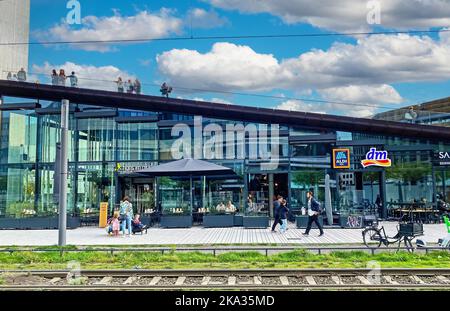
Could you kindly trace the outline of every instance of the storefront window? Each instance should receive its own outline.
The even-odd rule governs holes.
[[[307,191],[312,190],[315,194],[316,199],[323,203],[325,198],[324,186],[325,176],[325,170],[319,170],[297,170],[291,172],[291,200],[290,204],[292,209],[298,210],[302,208],[307,206],[306,199],[306,195]]]
[[[412,158],[416,159],[416,157],[411,157],[408,153],[400,155],[397,154],[392,160],[393,163],[391,167],[386,169],[386,191],[387,203],[397,203],[432,202],[432,193],[432,169],[431,164],[427,162],[411,161]]]
[[[1,175],[0,191],[1,195],[0,216],[16,218],[29,217],[37,215],[38,213],[35,209],[34,205],[35,195],[35,169],[29,166],[16,166],[12,167],[9,167],[2,170]]]
[[[179,178],[161,177],[158,179],[159,189],[159,194],[161,209],[163,215],[177,215],[182,216],[191,215],[191,204],[190,202],[191,198],[190,183],[189,178]]]
[[[114,168],[113,164],[105,164],[99,165],[79,165],[77,171],[78,175],[77,196],[77,209],[81,215],[98,211],[101,202],[108,202],[110,211],[115,206],[116,198],[116,194],[114,180]]]

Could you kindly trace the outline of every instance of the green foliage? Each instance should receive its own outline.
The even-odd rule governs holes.
[[[424,162],[410,162],[406,163],[395,164],[391,167],[386,169],[386,175],[388,179],[395,179],[400,180],[404,182],[408,182],[415,183],[425,177],[431,173],[431,164]]]
[[[131,269],[137,267],[145,269],[190,269],[215,268],[220,269],[255,268],[326,268],[366,268],[369,261],[378,261],[382,267],[433,267],[450,268],[450,253],[446,251],[435,251],[428,254],[401,252],[383,252],[372,255],[363,251],[339,251],[320,255],[304,250],[298,250],[267,255],[256,251],[231,251],[214,256],[211,252],[179,252],[175,250],[162,254],[158,252],[140,252],[120,251],[112,253],[103,251],[63,252],[62,257],[59,249],[53,252],[16,251],[9,253],[0,253],[0,269],[66,269],[69,262],[74,261],[78,262],[82,269],[115,269],[124,268]]]

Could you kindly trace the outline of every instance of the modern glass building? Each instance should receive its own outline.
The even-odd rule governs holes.
[[[187,216],[200,223],[202,215],[220,214],[224,205],[233,204],[238,215],[271,217],[273,195],[281,195],[287,198],[293,215],[300,214],[306,200],[306,191],[313,190],[320,202],[330,202],[336,225],[341,215],[358,215],[369,211],[385,218],[390,216],[391,210],[402,204],[413,203],[429,204],[431,209],[436,202],[436,194],[441,193],[450,202],[450,155],[450,129],[431,126],[299,112],[295,112],[149,96],[5,81],[0,81],[1,110],[0,189],[0,227],[11,226],[11,221],[26,220],[28,227],[40,226],[51,227],[57,215],[59,188],[58,184],[59,166],[60,108],[62,99],[70,100],[68,209],[71,219],[98,219],[99,203],[107,202],[111,214],[125,194],[130,197],[136,211],[144,215]],[[190,204],[190,184],[185,177],[153,177],[137,174],[138,170],[177,159],[183,155],[201,159],[232,168],[237,175],[232,177],[221,176],[195,177],[193,183],[194,203]],[[39,223],[43,218],[49,226]]]

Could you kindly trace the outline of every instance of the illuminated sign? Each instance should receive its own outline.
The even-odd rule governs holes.
[[[378,152],[376,148],[370,148],[370,150],[366,155],[366,159],[362,160],[361,163],[364,168],[372,166],[385,167],[390,167],[391,165],[391,161],[388,157],[388,152],[386,151],[379,151]]]
[[[350,167],[350,150],[348,149],[333,149],[333,168],[336,169],[349,169]]]
[[[435,165],[442,166],[450,166],[450,152],[440,151],[433,153],[433,162]]]

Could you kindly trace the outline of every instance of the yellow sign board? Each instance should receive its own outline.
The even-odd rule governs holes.
[[[100,205],[99,222],[99,227],[101,228],[105,228],[107,225],[108,206],[108,202],[101,202]]]

